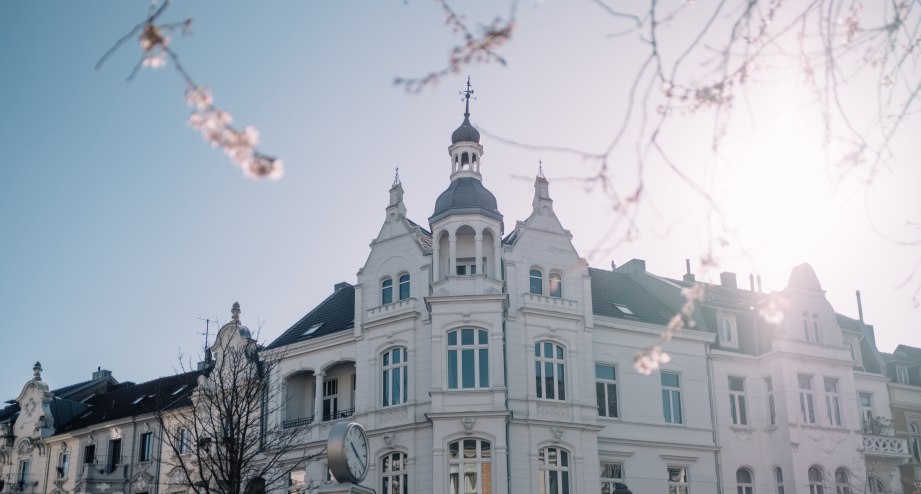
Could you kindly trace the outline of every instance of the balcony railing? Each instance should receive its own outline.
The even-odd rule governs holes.
[[[863,448],[866,455],[894,458],[910,458],[907,439],[893,436],[885,436],[864,434],[863,439]]]
[[[328,421],[335,420],[341,418],[351,417],[354,414],[355,408],[351,408],[349,409],[345,409],[336,411],[329,414],[323,414],[323,421]]]
[[[310,425],[314,419],[313,415],[308,417],[299,418],[293,419],[284,420],[281,427],[285,429],[299,427]]]

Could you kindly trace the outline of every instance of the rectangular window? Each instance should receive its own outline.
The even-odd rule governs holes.
[[[737,336],[735,316],[722,314],[718,316],[717,324],[719,344],[725,347],[738,348],[739,344]]]
[[[684,466],[667,466],[668,484],[668,494],[689,494],[689,488],[688,467]]]
[[[606,417],[619,417],[617,394],[617,375],[615,366],[595,364],[596,382],[596,388],[598,415]]]
[[[766,377],[764,379],[767,398],[768,412],[769,419],[771,425],[776,425],[776,412],[773,388],[772,377]]]
[[[112,472],[115,470],[116,466],[122,463],[121,458],[121,440],[119,439],[109,440],[109,444],[107,462],[108,472]]]
[[[141,461],[150,461],[152,457],[152,433],[147,432],[140,435],[139,451],[138,460]]]
[[[468,275],[473,275],[477,274],[477,266],[474,258],[464,258],[456,260],[456,274],[461,276]],[[485,260],[484,263],[485,266]]]
[[[85,446],[83,460],[84,464],[91,464],[95,463],[95,444],[90,444]]]
[[[189,452],[189,430],[185,428],[181,428],[178,432],[178,454],[185,454]]]
[[[800,405],[801,409],[801,418],[804,423],[815,424],[816,422],[814,407],[814,402],[812,386],[812,378],[808,376],[799,376],[798,379]]]
[[[448,332],[447,357],[447,383],[449,389],[466,388],[489,388],[488,332],[484,330],[465,328],[460,330],[456,330]]]
[[[618,483],[625,483],[624,471],[622,463],[613,463],[601,462],[600,466],[601,474],[601,492],[604,494],[609,494],[615,492],[617,482]]]
[[[68,474],[69,470],[69,454],[65,452],[61,452],[59,456],[59,460],[57,470],[57,478],[66,478]]]
[[[562,346],[545,341],[535,343],[536,394],[538,398],[565,400],[565,365],[564,350]]]
[[[326,421],[335,419],[339,409],[338,406],[338,379],[336,378],[325,379],[323,385],[323,420]]]
[[[826,405],[828,420],[828,425],[840,427],[841,425],[840,400],[838,392],[838,381],[833,379],[825,379],[824,382]]]
[[[862,426],[865,432],[871,431],[873,421],[872,404],[872,396],[870,393],[860,392],[858,395]]]
[[[908,368],[903,366],[899,366],[895,366],[896,375],[896,379],[897,383],[902,384],[909,384]]]
[[[19,476],[19,482],[24,485],[29,482],[30,478],[30,474],[31,462],[30,460],[20,461]]]
[[[728,377],[730,408],[733,425],[747,425],[747,411],[745,391],[743,378],[735,377]]]
[[[661,372],[662,399],[664,419],[666,423],[681,424],[683,423],[679,374],[668,372]]]

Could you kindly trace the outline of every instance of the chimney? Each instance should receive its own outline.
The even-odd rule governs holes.
[[[758,275],[757,278],[757,290],[760,294],[761,293],[763,292],[762,287],[762,280],[760,275]]]
[[[730,288],[737,289],[737,281],[736,274],[732,272],[725,271],[720,274],[721,285],[725,287]]]
[[[860,290],[856,290],[856,296],[858,312],[860,322],[863,323],[864,321],[864,317],[863,313],[861,295]]]
[[[334,292],[338,292],[340,290],[344,288],[347,288],[351,286],[349,283],[345,282],[339,282],[334,285]]]
[[[92,375],[92,380],[102,379],[111,376],[112,372],[108,370],[104,370],[100,368],[102,367],[97,367],[97,371],[93,372]]]
[[[686,273],[683,277],[683,280],[686,282],[692,283],[696,281],[695,275],[691,273],[690,260],[686,258]]]

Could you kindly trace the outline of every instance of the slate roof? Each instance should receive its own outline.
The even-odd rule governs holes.
[[[465,117],[462,123],[452,134],[452,144],[455,144],[459,142],[474,142],[479,143],[480,133],[472,125],[469,120],[469,114],[465,113]]]
[[[287,330],[266,348],[270,349],[307,340],[348,329],[354,328],[354,305],[355,293],[354,286],[347,283],[336,284],[336,291]],[[309,334],[305,334],[315,325],[321,325]]]
[[[51,391],[57,402],[61,400],[79,402],[96,393],[103,391],[108,391],[119,383],[110,374],[102,377],[81,382],[62,387]],[[14,418],[20,410],[20,405],[14,400],[10,400],[9,405],[0,410],[0,423]],[[63,408],[64,404],[59,404],[59,408]]]
[[[138,384],[124,382],[111,391],[93,396],[84,402],[89,408],[66,423],[56,428],[56,435],[80,429],[103,422],[122,418],[151,413],[157,410],[168,410],[190,405],[190,392],[196,384],[201,371],[194,371],[161,378]]]
[[[598,315],[661,325],[667,325],[673,314],[671,310],[627,274],[589,267],[589,274],[591,278],[593,313]],[[626,307],[632,314],[628,313],[616,306]]]
[[[428,222],[432,223],[450,214],[465,213],[480,214],[502,221],[502,216],[497,207],[497,201],[494,195],[484,187],[480,180],[472,177],[462,177],[453,180],[447,189],[437,198],[434,211]]]

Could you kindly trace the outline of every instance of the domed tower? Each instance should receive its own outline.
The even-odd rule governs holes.
[[[503,230],[503,218],[497,207],[496,197],[482,184],[481,165],[483,148],[479,141],[480,135],[470,122],[469,104],[473,91],[468,77],[466,90],[461,92],[465,100],[464,120],[452,134],[452,143],[448,149],[451,162],[450,186],[437,198],[434,211],[429,221],[433,237],[433,282],[436,284],[451,277],[462,276],[476,276],[496,280],[501,280],[501,241]]]

